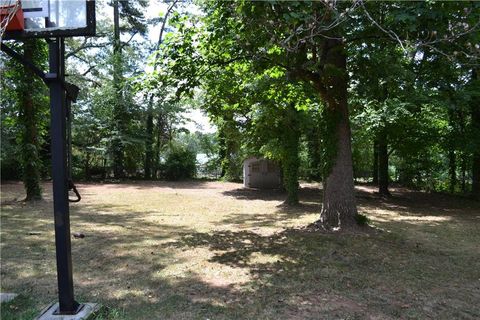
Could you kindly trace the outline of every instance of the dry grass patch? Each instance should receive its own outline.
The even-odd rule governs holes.
[[[358,187],[359,209],[382,231],[339,234],[320,233],[301,228],[316,220],[320,209],[321,192],[317,185],[305,185],[300,194],[302,201],[300,207],[282,207],[284,196],[281,192],[245,190],[239,184],[195,181],[174,183],[84,184],[79,187],[83,197],[82,203],[72,205],[72,231],[86,234],[84,239],[73,239],[73,250],[76,291],[79,300],[98,301],[115,309],[108,317],[131,319],[328,319],[460,318],[471,319],[479,318],[480,284],[480,204],[465,200],[396,189],[390,199],[378,198],[370,187]],[[22,198],[22,184],[4,184],[2,188],[1,242],[2,256],[2,290],[21,293],[24,298],[8,314],[18,318],[25,312],[27,318],[37,309],[56,299],[56,286],[50,186],[46,185],[47,199],[30,206],[13,200]]]

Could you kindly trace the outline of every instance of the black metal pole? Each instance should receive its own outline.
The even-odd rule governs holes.
[[[67,134],[66,138],[67,150],[67,175],[69,186],[69,191],[70,189],[70,183],[72,183],[72,134],[71,125],[73,121],[72,116],[73,118],[73,114],[71,108],[71,101],[67,96],[66,101],[66,118]]]
[[[62,84],[64,77],[64,38],[57,38],[49,43],[49,62],[50,72],[45,76],[49,80],[50,94],[51,122],[51,147],[53,190],[55,235],[57,269],[59,308],[55,314],[76,314],[79,305],[74,298],[72,266],[71,247],[70,224],[68,194],[67,154],[66,137],[66,99],[65,90]]]

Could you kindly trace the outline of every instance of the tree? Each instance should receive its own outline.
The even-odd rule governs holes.
[[[114,136],[112,140],[113,168],[115,178],[123,178],[125,174],[124,170],[125,144],[126,137],[128,136],[129,118],[128,108],[125,101],[124,90],[125,83],[123,78],[124,70],[124,64],[122,52],[124,46],[128,45],[129,43],[137,33],[145,35],[146,29],[142,8],[146,6],[148,2],[144,0],[128,1],[113,0],[113,11],[114,9],[113,20],[114,33],[113,42],[113,80],[115,101],[114,106],[113,120]],[[122,43],[121,38],[122,31],[128,31],[130,38],[126,43]],[[122,17],[127,23],[123,26],[119,23]]]
[[[41,151],[43,139],[42,135],[45,134],[45,128],[48,122],[45,114],[48,109],[46,85],[27,67],[10,60],[7,64],[7,72],[4,74],[14,89],[14,93],[10,96],[16,104],[17,113],[18,117],[14,123],[19,127],[18,131],[18,153],[21,165],[23,181],[26,193],[25,201],[33,201],[42,199],[41,180],[42,166]],[[47,52],[45,43],[40,40],[30,39],[24,41],[18,48],[23,51],[24,58],[41,68],[45,67],[47,59]],[[2,94],[7,91],[12,89],[2,88]]]
[[[338,19],[341,9],[320,3],[310,2],[260,2],[241,1],[239,2],[220,2],[210,3],[206,6],[207,14],[207,30],[211,33],[209,47],[212,56],[226,56],[226,60],[237,57],[236,52],[240,52],[245,56],[250,56],[259,67],[269,68],[273,66],[280,66],[285,69],[290,79],[301,81],[312,86],[325,104],[324,113],[328,133],[325,137],[328,164],[325,168],[323,209],[319,223],[326,228],[348,227],[356,225],[355,218],[357,213],[353,182],[353,176],[347,94],[348,81],[346,51],[342,36],[343,31]]]
[[[480,104],[478,103],[480,96],[479,94],[480,90],[480,78],[478,69],[474,69],[472,72],[471,87],[472,92],[470,104],[471,111],[472,127],[472,133],[471,135],[473,144],[472,149],[472,189],[471,193],[473,198],[480,201],[480,144],[479,140],[480,134]]]
[[[379,44],[373,43],[362,45],[352,45],[350,49],[350,58],[353,62],[350,69],[352,73],[351,82],[355,88],[351,99],[355,106],[355,113],[360,112],[356,116],[359,121],[358,128],[366,130],[369,134],[374,148],[373,153],[373,182],[378,185],[378,192],[383,196],[390,196],[389,187],[390,178],[389,167],[389,159],[396,148],[396,142],[408,139],[405,124],[413,124],[406,118],[421,111],[418,103],[423,94],[421,90],[415,90],[414,86],[415,82],[411,60],[406,57],[401,49],[393,43],[388,42]]]
[[[171,143],[169,147],[166,157],[165,162],[163,165],[165,178],[168,180],[175,180],[190,179],[194,177],[196,169],[196,153],[184,146]]]
[[[151,179],[153,170],[154,158],[157,159],[159,155],[154,153],[154,148],[153,146],[155,138],[154,135],[154,110],[153,106],[154,100],[154,95],[152,94],[147,98],[148,102],[146,120],[146,136],[145,147],[146,151],[145,155],[144,176],[145,179]],[[159,65],[158,60],[158,53],[161,48],[163,40],[163,36],[167,27],[167,23],[169,16],[172,12],[179,0],[174,0],[169,6],[165,14],[162,19],[158,41],[156,45],[155,50],[153,66],[154,72],[157,71]],[[161,121],[158,121],[159,126],[161,125]]]

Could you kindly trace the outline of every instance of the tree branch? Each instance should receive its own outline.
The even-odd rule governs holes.
[[[66,52],[65,58],[67,59],[73,56],[74,56],[81,51],[85,49],[94,48],[102,48],[106,46],[107,45],[103,43],[99,44],[86,44],[86,39],[83,44],[79,47],[67,53]]]
[[[138,34],[138,32],[134,32],[131,36],[128,41],[124,42],[122,45],[122,50],[126,45],[127,47],[132,40],[133,40],[134,36]]]
[[[359,0],[364,11],[368,19],[377,27],[383,32],[385,33],[391,38],[398,42],[404,52],[407,53],[407,51],[402,41],[399,37],[395,32],[391,30],[387,30],[380,25],[375,19],[373,19],[367,10],[364,4],[364,0]]]
[[[163,35],[169,15],[179,0],[175,0],[168,8],[163,20],[162,23],[161,27],[158,41],[156,46],[154,60],[154,70],[156,70],[158,66],[158,58],[159,50],[163,40]]]

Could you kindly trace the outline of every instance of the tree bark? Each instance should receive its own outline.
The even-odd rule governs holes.
[[[299,187],[298,176],[300,163],[299,154],[299,142],[301,133],[297,121],[298,113],[294,106],[292,106],[285,115],[287,122],[285,125],[285,135],[283,138],[283,146],[282,173],[284,187],[287,192],[287,197],[285,203],[289,205],[295,205],[299,203],[298,193]]]
[[[226,169],[224,163],[225,158],[226,160],[226,149],[227,151],[225,134],[222,126],[219,126],[217,133],[219,149],[220,169],[221,167],[220,174],[220,178],[224,178],[226,173]]]
[[[461,158],[461,190],[463,194],[466,194],[467,192],[466,183],[467,161],[467,157],[465,153],[464,153]]]
[[[455,151],[456,149],[456,135],[458,135],[457,127],[456,121],[459,120],[455,118],[455,115],[452,95],[452,91],[446,91],[452,104],[452,107],[448,109],[448,119],[450,127],[454,128],[452,132],[449,133],[447,145],[448,147],[449,185],[449,192],[454,194],[457,181],[457,159]]]
[[[455,150],[451,149],[448,153],[449,165],[449,175],[450,179],[449,188],[450,193],[454,194],[457,181],[456,169],[456,157]]]
[[[471,194],[474,199],[479,200],[480,200],[480,152],[477,147],[477,150],[474,152],[472,164],[472,190]]]
[[[84,174],[85,178],[87,181],[91,179],[90,170],[90,154],[87,150],[84,162]]]
[[[474,148],[472,162],[472,186],[471,195],[475,200],[480,200],[480,137],[480,105],[478,102],[478,95],[470,101],[471,112],[471,116],[473,136],[475,140],[473,142]],[[472,74],[472,81],[479,81],[479,76],[480,70],[476,69],[473,69]]]
[[[383,132],[379,137],[378,150],[378,161],[379,169],[378,190],[381,195],[389,197],[390,193],[388,189],[389,185],[389,180],[388,161],[389,159],[388,150],[387,137]]]
[[[232,113],[224,116],[221,122],[217,123],[218,128],[219,150],[219,155],[221,163],[221,177],[226,181],[232,182],[241,180],[241,166],[238,162],[237,158],[239,150],[239,137],[238,130],[235,125]]]
[[[146,147],[145,157],[144,178],[148,180],[152,178],[152,173],[153,151],[153,134],[154,136],[153,127],[153,108],[151,103],[149,103],[147,114],[146,129],[146,134],[145,149]]]
[[[346,54],[344,46],[341,41],[328,39],[325,51],[325,64],[335,68],[323,76],[320,93],[326,105],[325,112],[331,128],[329,136],[324,138],[331,140],[327,144],[334,148],[332,162],[328,169],[324,180],[323,205],[318,224],[327,229],[351,228],[357,226],[356,219],[357,211],[354,186],[351,141],[351,133],[349,121],[347,94],[348,75],[346,68]]]
[[[160,172],[159,174],[160,166],[160,154],[164,141],[164,118],[162,113],[159,113],[158,116],[156,124],[156,139],[154,155],[153,166],[153,178],[156,179],[160,177]]]
[[[104,157],[102,161],[103,167],[102,176],[102,180],[105,180],[107,176],[107,159],[105,158]]]
[[[30,87],[32,80],[34,81],[35,77],[28,67],[23,67],[24,71],[22,83],[19,87],[20,91],[20,102],[21,106],[20,119],[23,125],[22,140],[22,157],[23,179],[26,195],[26,201],[33,201],[42,199],[40,180],[40,172],[41,162],[39,156],[39,152],[37,122],[37,115],[38,106],[35,105],[32,91]],[[39,50],[37,44],[38,40],[32,39],[28,39],[23,43],[24,56],[27,61],[34,61],[35,50]]]
[[[475,146],[474,144],[474,149],[472,163],[472,189],[471,194],[474,199],[480,200],[480,143],[477,139]],[[471,108],[473,132],[477,134],[473,134],[479,139],[480,129],[480,106],[477,101],[475,104]]]
[[[320,139],[321,135],[321,129],[317,122],[314,128],[307,133],[307,143],[308,151],[309,169],[308,178],[314,181],[320,182],[322,179],[322,174],[321,165],[322,161],[321,150],[321,143]]]
[[[298,192],[299,187],[298,178],[298,154],[296,155],[291,155],[291,158],[285,160],[282,164],[282,168],[283,174],[282,173],[283,180],[283,184],[284,188],[287,193],[287,197],[284,204],[291,205],[296,205],[299,203]]]
[[[373,145],[373,162],[372,175],[373,179],[372,182],[374,185],[378,185],[378,173],[379,169],[378,164],[378,141],[379,140],[375,139]]]
[[[480,151],[477,150],[473,155],[472,168],[472,198],[477,199],[475,200],[480,200]]]

